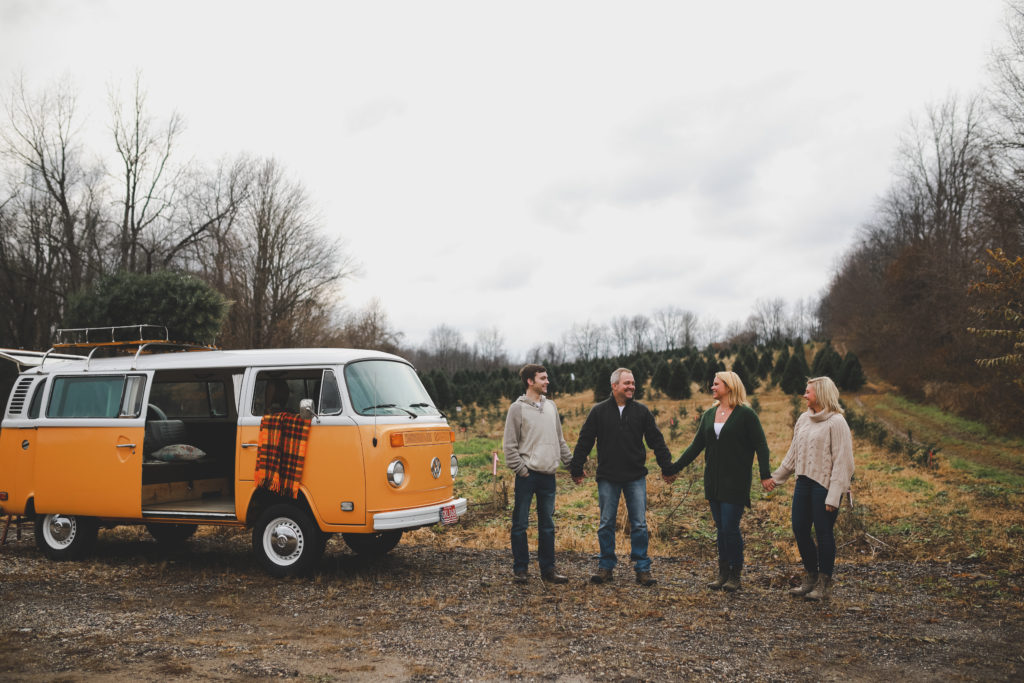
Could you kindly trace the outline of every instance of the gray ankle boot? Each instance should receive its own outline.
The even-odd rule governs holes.
[[[811,592],[818,582],[819,573],[805,573],[802,579],[801,585],[790,589],[789,592],[790,596],[799,597],[804,596]]]
[[[729,564],[720,560],[718,567],[718,574],[717,579],[706,584],[707,588],[715,590],[721,589],[728,579],[729,575]]]
[[[819,574],[820,580],[813,590],[804,596],[805,600],[816,601],[828,601],[831,596],[831,590],[832,576],[823,573]]]
[[[740,579],[741,573],[741,568],[731,568],[726,582],[722,586],[722,590],[730,592],[737,591],[740,587],[741,583]]]

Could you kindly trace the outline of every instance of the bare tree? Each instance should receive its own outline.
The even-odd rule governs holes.
[[[604,354],[607,348],[608,338],[606,328],[588,321],[584,323],[574,323],[566,334],[565,339],[567,347],[575,359],[585,361],[600,357]]]
[[[654,345],[661,350],[666,350],[690,346],[694,343],[696,331],[697,317],[691,311],[687,311],[675,306],[668,306],[656,310],[653,315],[652,337]]]
[[[185,126],[180,114],[172,113],[165,125],[157,125],[146,110],[146,95],[137,74],[130,102],[126,105],[116,91],[110,96],[113,119],[111,131],[120,162],[120,181],[123,193],[119,201],[121,212],[119,239],[120,269],[132,271],[153,272],[155,252],[167,244],[167,239],[154,239],[153,232],[160,221],[169,222],[175,207],[175,194],[181,187],[181,171],[170,168],[169,162],[177,139]],[[146,241],[144,233],[149,233],[150,239]]]
[[[329,303],[342,283],[356,272],[354,260],[344,252],[341,242],[324,235],[304,188],[298,183],[287,178],[283,169],[276,161],[267,159],[256,167],[251,191],[241,209],[238,224],[240,250],[229,264],[231,275],[230,289],[235,302],[229,317],[226,335],[231,344],[256,348],[294,346],[320,342],[333,312]]]
[[[508,357],[505,347],[504,336],[498,327],[490,327],[478,331],[474,351],[481,366],[485,369],[499,368],[508,364]]]
[[[380,300],[375,298],[369,301],[364,308],[344,316],[340,331],[332,340],[332,344],[345,347],[379,350],[397,354],[403,334],[393,328]]]
[[[470,356],[469,348],[460,332],[455,328],[446,324],[440,324],[430,330],[424,351],[432,358],[432,365],[445,371],[450,375],[466,364]]]
[[[630,320],[631,352],[636,353],[642,353],[648,351],[651,347],[651,323],[648,317],[642,314],[638,314],[633,316]]]
[[[629,317],[624,315],[612,317],[608,327],[609,332],[608,341],[613,351],[622,357],[629,354],[632,347],[632,338],[630,326],[631,322]]]

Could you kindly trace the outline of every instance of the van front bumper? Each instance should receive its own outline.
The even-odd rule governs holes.
[[[454,504],[456,515],[460,518],[467,512],[468,503],[465,498],[460,498],[441,504],[390,512],[373,514],[373,526],[375,531],[380,531],[416,528],[441,523],[441,508]]]

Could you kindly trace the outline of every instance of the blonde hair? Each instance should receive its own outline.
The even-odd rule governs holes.
[[[728,387],[729,391],[725,398],[730,408],[740,405],[749,406],[744,385],[739,376],[735,372],[729,371],[720,371],[715,373],[715,377],[719,379]],[[716,400],[713,405],[717,405],[721,402]]]
[[[830,377],[826,376],[807,379],[807,384],[813,386],[818,403],[822,410],[837,413],[845,413],[840,404],[838,388]]]

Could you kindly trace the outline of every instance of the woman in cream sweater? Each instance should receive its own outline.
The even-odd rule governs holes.
[[[826,600],[830,598],[836,549],[833,531],[842,495],[848,491],[854,470],[854,464],[851,433],[840,406],[838,389],[830,377],[809,378],[804,395],[809,408],[797,420],[791,445],[779,468],[772,475],[771,488],[782,483],[793,473],[797,475],[792,504],[792,528],[806,573],[800,586],[789,591],[791,595],[811,600]],[[812,525],[817,539],[817,545],[811,535]]]

